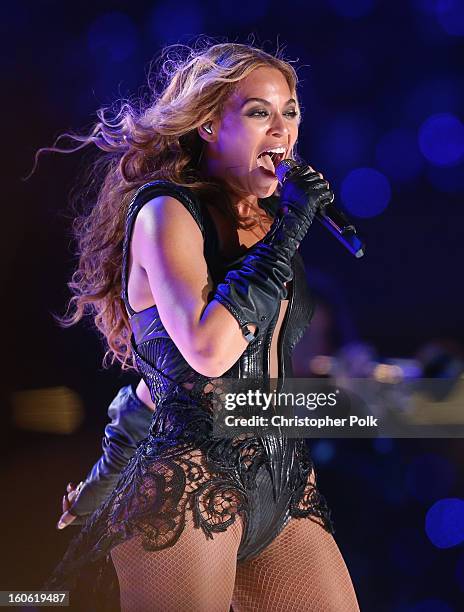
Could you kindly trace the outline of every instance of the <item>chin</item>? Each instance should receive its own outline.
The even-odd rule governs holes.
[[[270,182],[268,186],[257,187],[255,191],[255,194],[258,198],[263,199],[271,196],[275,193],[277,189],[279,184],[277,179],[274,181]]]
[[[263,178],[252,173],[248,179],[247,183],[242,185],[240,189],[241,193],[256,197],[262,199],[272,196],[279,186],[278,178],[272,180],[268,179],[263,180]]]

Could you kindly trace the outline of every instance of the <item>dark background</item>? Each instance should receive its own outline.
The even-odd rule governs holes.
[[[339,205],[354,222],[367,245],[365,257],[357,261],[319,225],[302,246],[309,282],[317,297],[331,308],[334,333],[328,345],[332,355],[349,342],[369,343],[379,360],[391,358],[417,359],[426,346],[439,347],[451,359],[461,359],[464,341],[462,262],[464,168],[463,85],[462,76],[464,17],[463,2],[422,0],[389,2],[369,0],[277,3],[194,2],[181,0],[175,3],[86,2],[75,5],[51,2],[10,4],[3,14],[3,155],[4,335],[4,497],[2,589],[36,589],[59,559],[75,529],[55,530],[66,482],[81,480],[99,455],[107,405],[119,387],[137,378],[102,368],[103,347],[89,320],[65,331],[57,326],[50,313],[64,313],[69,294],[66,284],[73,270],[69,197],[92,154],[83,151],[68,156],[44,154],[33,177],[22,181],[32,168],[34,152],[67,130],[86,130],[96,119],[95,110],[122,97],[136,96],[144,88],[149,64],[165,44],[176,42],[190,44],[198,34],[239,42],[251,42],[272,53],[279,42],[298,70],[304,117],[300,132],[299,154],[330,181]],[[363,611],[428,612],[464,609],[464,512],[460,505],[451,522],[446,512],[442,529],[457,532],[452,545],[441,547],[432,542],[424,525],[432,504],[463,498],[462,440],[317,440],[312,447],[323,491],[330,503],[337,528],[336,538],[350,570]],[[15,408],[26,390],[37,392],[56,387],[70,388],[82,401],[84,420],[66,434],[17,423]],[[304,339],[310,353],[311,333]]]

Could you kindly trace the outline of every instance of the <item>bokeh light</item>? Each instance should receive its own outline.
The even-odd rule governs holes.
[[[436,0],[436,6],[437,20],[443,28],[449,35],[456,36],[464,36],[464,3],[460,0]]]
[[[312,445],[311,450],[311,454],[314,459],[316,463],[324,464],[325,463],[329,463],[334,457],[336,453],[336,449],[334,443],[330,441],[326,440],[318,440]]]
[[[366,218],[375,216],[383,212],[388,206],[391,196],[391,189],[388,179],[380,172],[375,169],[366,167],[355,169],[348,174],[342,182],[341,191],[341,198],[347,210],[354,215]]]
[[[464,126],[458,118],[450,113],[439,113],[428,118],[421,126],[419,130],[418,140],[420,149],[425,158],[433,164],[440,166],[447,166],[456,164],[460,161],[464,153]]]
[[[84,407],[80,396],[73,390],[65,386],[59,386],[18,391],[11,394],[12,416],[12,422],[15,427],[24,430],[60,434],[71,434],[76,432],[82,424],[84,419]]]
[[[431,542],[438,548],[449,548],[455,546],[464,542],[464,500],[457,498],[446,498],[440,500],[433,504],[426,514],[425,525],[425,531]]]

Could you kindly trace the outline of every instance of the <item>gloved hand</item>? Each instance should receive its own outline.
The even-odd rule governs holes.
[[[285,216],[284,222],[287,228],[286,233],[287,237],[291,236],[300,241],[304,236],[309,228],[318,209],[322,208],[326,204],[333,201],[334,197],[333,193],[329,188],[329,183],[324,179],[322,174],[315,171],[309,166],[304,165],[295,167],[287,174],[282,186],[280,197],[281,203],[288,212]],[[295,223],[298,219],[301,222],[297,228],[297,234],[293,236],[292,232],[291,223]]]
[[[69,514],[77,516],[71,524],[82,524],[103,502],[115,487],[122,471],[134,453],[140,441],[147,437],[154,412],[140,400],[130,384],[120,389],[108,408],[108,415],[112,421],[105,427],[105,434],[102,441],[103,454],[90,471],[72,504],[67,510]]]
[[[310,226],[318,209],[333,200],[334,196],[325,180],[309,166],[299,166],[290,171],[283,183],[280,199],[281,206],[266,236],[251,248],[239,266],[226,274],[224,282],[218,285],[213,298],[225,306],[237,320],[246,339],[250,342],[256,339],[267,327],[276,312],[281,300],[287,297],[286,282],[292,279],[291,260]],[[248,328],[249,323],[258,327],[254,334]]]

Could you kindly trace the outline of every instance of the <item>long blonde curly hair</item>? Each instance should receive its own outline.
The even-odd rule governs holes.
[[[73,220],[73,234],[77,244],[78,265],[68,285],[73,293],[64,316],[53,315],[62,328],[74,325],[86,314],[92,314],[97,329],[101,332],[106,349],[103,359],[103,368],[119,361],[123,370],[135,369],[130,342],[131,330],[127,313],[121,296],[122,250],[127,209],[136,190],[146,182],[163,178],[181,186],[187,186],[214,206],[220,204],[222,210],[232,218],[237,227],[253,228],[260,221],[252,216],[245,222],[241,220],[228,195],[228,189],[220,179],[201,176],[198,166],[204,144],[197,131],[198,126],[221,115],[224,104],[238,83],[258,67],[275,67],[283,74],[293,95],[297,99],[298,78],[295,70],[279,49],[274,55],[254,46],[230,42],[215,43],[202,39],[195,46],[169,45],[162,50],[159,59],[161,67],[153,84],[148,76],[150,99],[147,104],[141,97],[135,101],[119,100],[111,107],[102,107],[96,113],[99,119],[87,135],[68,132],[59,136],[52,147],[41,148],[36,153],[34,166],[29,176],[35,171],[39,153],[46,151],[70,153],[92,144],[105,153],[89,166],[89,174],[95,195],[90,202],[90,188],[84,195],[85,208]],[[56,143],[65,136],[82,143],[73,149],[57,148]],[[290,154],[297,160],[296,146]]]

